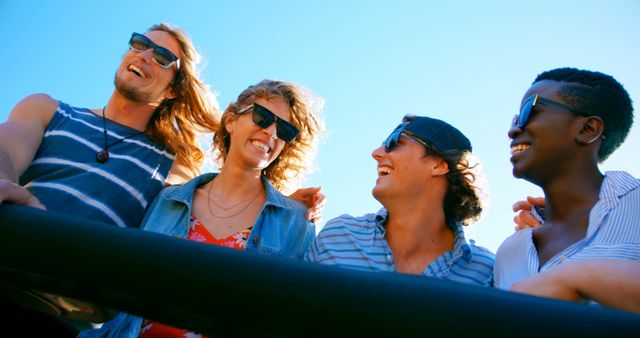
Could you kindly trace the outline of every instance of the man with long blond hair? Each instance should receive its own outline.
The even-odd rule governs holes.
[[[186,34],[179,29],[164,23],[152,26],[145,34],[133,33],[129,41],[129,48],[115,74],[115,89],[104,107],[95,109],[77,108],[43,94],[29,95],[15,106],[6,123],[0,125],[0,203],[5,202],[71,212],[76,215],[124,227],[138,227],[147,206],[165,184],[183,181],[197,174],[203,159],[203,153],[196,143],[197,131],[215,131],[219,120],[217,104],[206,85],[199,80],[196,65],[199,61],[199,56]]]
[[[190,40],[183,31],[165,23],[152,26],[145,34],[133,33],[129,40],[129,48],[115,74],[115,88],[107,103],[101,108],[91,109],[74,107],[43,94],[30,95],[16,105],[6,122],[0,125],[0,203],[12,203],[66,212],[75,216],[124,227],[138,227],[147,207],[164,185],[184,181],[196,175],[204,157],[196,141],[197,132],[215,131],[219,123],[219,112],[215,99],[206,85],[201,82],[196,67],[199,57]],[[0,306],[22,320],[28,318],[49,335],[69,335],[69,324],[13,307],[0,299]],[[64,307],[63,313],[76,310]],[[71,324],[85,329],[84,325]]]

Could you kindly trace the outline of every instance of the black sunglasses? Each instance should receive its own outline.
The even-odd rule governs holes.
[[[524,103],[520,111],[520,113],[515,115],[512,121],[512,126],[517,126],[515,127],[521,128],[525,126],[533,111],[535,106],[539,104],[546,105],[556,106],[557,107],[581,116],[590,116],[590,115],[560,102],[545,98],[536,94],[527,99]]]
[[[164,68],[170,68],[175,62],[177,71],[179,68],[179,58],[176,56],[169,50],[156,44],[144,35],[137,33],[132,33],[129,43],[130,48],[136,51],[141,52],[145,51],[149,49],[153,49],[153,58],[155,62],[159,65]]]
[[[276,133],[278,137],[286,142],[293,140],[299,133],[299,131],[295,126],[279,117],[266,108],[256,103],[254,103],[240,110],[237,114],[241,115],[247,112],[251,109],[252,111],[252,118],[253,122],[262,128],[266,128],[275,122],[276,124]]]
[[[397,146],[399,138],[403,134],[413,139],[421,144],[426,147],[430,151],[432,152],[437,149],[429,142],[420,138],[409,131],[405,129],[408,123],[402,123],[391,133],[383,143],[385,152],[389,153]]]

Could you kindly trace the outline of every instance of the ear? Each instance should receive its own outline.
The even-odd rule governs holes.
[[[432,175],[435,176],[443,176],[449,173],[449,167],[447,163],[447,162],[440,158],[436,157],[430,157],[433,159],[432,170]]]
[[[229,135],[231,135],[235,126],[236,119],[234,117],[233,119],[233,114],[229,114],[226,116],[225,127],[225,128]]]
[[[167,99],[173,99],[177,96],[175,91],[173,88],[173,83],[170,83],[165,93],[164,97]]]
[[[604,124],[601,118],[597,116],[588,116],[590,117],[585,117],[580,130],[576,137],[577,142],[581,144],[588,144],[592,143],[601,137],[604,130]]]

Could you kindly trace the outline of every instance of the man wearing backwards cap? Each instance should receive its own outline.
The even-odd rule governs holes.
[[[386,271],[421,275],[467,283],[491,286],[494,254],[484,248],[469,244],[464,237],[463,226],[478,219],[482,210],[478,190],[474,185],[476,181],[475,168],[468,162],[472,148],[468,139],[457,129],[443,121],[423,116],[405,116],[402,122],[389,136],[382,145],[373,151],[372,156],[377,162],[378,178],[372,192],[374,196],[384,206],[379,212],[358,217],[343,215],[329,221],[318,236],[305,257],[308,261],[367,271]]]

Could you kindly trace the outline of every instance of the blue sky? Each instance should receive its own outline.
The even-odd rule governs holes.
[[[307,177],[306,185],[321,185],[328,199],[324,221],[344,213],[359,215],[377,210],[380,206],[370,195],[376,176],[376,164],[369,155],[408,112],[447,120],[468,135],[482,164],[489,184],[489,204],[482,220],[468,228],[469,236],[493,251],[513,230],[511,204],[529,194],[539,195],[539,189],[511,176],[506,131],[525,91],[538,73],[553,68],[569,66],[605,72],[617,78],[631,94],[637,112],[640,99],[640,1],[537,1],[533,2],[491,1],[197,1],[34,1],[0,0],[0,30],[4,47],[0,57],[5,79],[0,85],[0,120],[4,121],[15,103],[29,94],[43,92],[76,106],[95,108],[104,106],[113,89],[113,77],[132,32],[143,32],[155,22],[170,22],[186,30],[207,62],[202,77],[216,92],[223,108],[246,87],[268,77],[302,84],[326,100],[322,113],[327,129],[316,160],[317,171]],[[625,170],[640,177],[640,162],[635,149],[640,148],[640,124],[637,120],[626,142],[604,165],[603,170]]]

